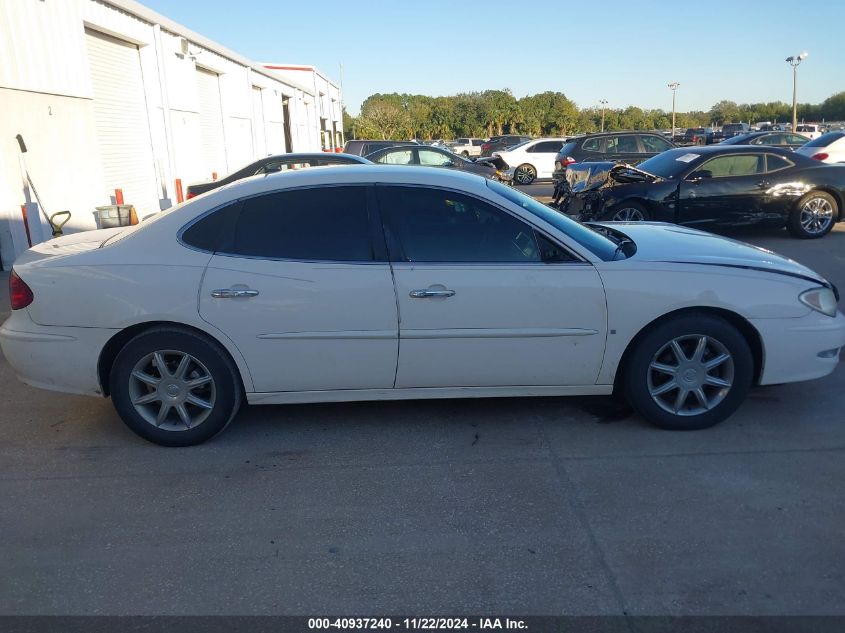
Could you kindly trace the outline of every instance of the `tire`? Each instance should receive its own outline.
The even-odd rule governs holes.
[[[793,236],[802,239],[819,239],[831,231],[839,212],[837,201],[829,194],[822,191],[810,191],[799,200],[790,214],[787,223],[787,228]]]
[[[697,430],[711,427],[728,418],[743,402],[751,386],[754,369],[753,357],[747,341],[735,327],[721,318],[705,314],[691,314],[661,323],[645,334],[636,344],[623,369],[622,382],[624,393],[632,407],[646,419],[659,428],[670,430]],[[700,361],[696,361],[700,341],[704,341]],[[685,357],[686,362],[679,360],[678,352]],[[674,351],[674,344],[678,345],[680,352]],[[699,388],[701,397],[695,392]]]
[[[646,221],[650,220],[650,215],[647,209],[640,203],[632,201],[630,202],[623,202],[615,206],[608,215],[610,221]]]
[[[228,354],[215,342],[200,334],[172,327],[157,327],[144,332],[129,341],[117,355],[110,374],[111,397],[116,410],[126,425],[139,436],[162,446],[190,446],[202,443],[223,430],[231,421],[239,409],[243,398],[243,390],[237,369]],[[161,373],[159,360],[163,361],[168,370]],[[163,418],[159,417],[166,406]]]
[[[530,185],[537,178],[537,171],[531,164],[523,164],[516,168],[514,175],[514,180],[515,184],[524,185]]]
[[[469,155],[468,151],[465,150],[461,152],[461,156],[462,156],[468,159]]]

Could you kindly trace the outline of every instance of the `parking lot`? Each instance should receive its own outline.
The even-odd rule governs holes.
[[[108,401],[48,393],[18,383],[0,356],[0,513],[0,614],[439,614],[462,613],[555,614],[845,614],[845,501],[840,491],[845,475],[845,368],[820,381],[757,389],[734,417],[710,430],[687,433],[661,432],[606,398],[469,400],[246,407],[225,434],[199,447],[167,450],[145,442],[124,427]],[[790,239],[784,230],[733,235],[797,258],[845,289],[845,226],[839,224],[830,236],[813,242]],[[0,291],[0,320],[8,315],[8,296]]]

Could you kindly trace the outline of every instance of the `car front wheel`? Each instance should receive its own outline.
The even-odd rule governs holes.
[[[204,442],[223,430],[238,411],[242,398],[242,389],[235,366],[225,351],[215,342],[200,334],[185,330],[161,327],[148,330],[130,340],[117,355],[110,376],[111,396],[117,412],[129,428],[145,439],[164,446],[189,446]]]
[[[694,430],[708,428],[726,419],[740,406],[749,391],[753,378],[754,364],[750,347],[740,332],[733,325],[718,317],[704,314],[684,316],[662,323],[647,333],[637,344],[627,362],[622,379],[625,394],[633,408],[649,421],[660,428],[672,430]]]

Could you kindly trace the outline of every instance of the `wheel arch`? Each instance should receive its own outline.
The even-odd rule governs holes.
[[[614,383],[614,393],[620,393],[619,388],[632,352],[643,338],[655,328],[665,322],[681,316],[694,314],[716,316],[721,318],[736,327],[748,344],[751,350],[754,363],[754,369],[752,381],[753,385],[759,384],[765,362],[765,349],[763,345],[762,338],[757,330],[749,321],[739,314],[727,309],[708,306],[683,308],[661,315],[640,329],[627,345],[622,355],[615,374]]]
[[[102,394],[106,397],[110,395],[110,374],[117,356],[126,344],[135,337],[144,332],[157,327],[167,327],[184,330],[193,334],[197,334],[210,339],[224,351],[238,370],[238,378],[242,388],[245,392],[252,382],[247,365],[237,349],[235,354],[231,349],[233,345],[227,345],[219,335],[189,324],[164,320],[137,323],[126,327],[113,335],[103,347],[98,358],[97,372]]]

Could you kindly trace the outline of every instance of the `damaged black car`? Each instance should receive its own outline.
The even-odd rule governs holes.
[[[732,145],[674,149],[662,153],[636,166],[603,162],[574,164],[567,171],[565,192],[558,206],[561,211],[584,221],[660,221],[687,225],[702,229],[732,226],[761,225],[786,227],[795,237],[810,239],[825,236],[841,218],[845,196],[845,165],[827,165],[785,149]]]

